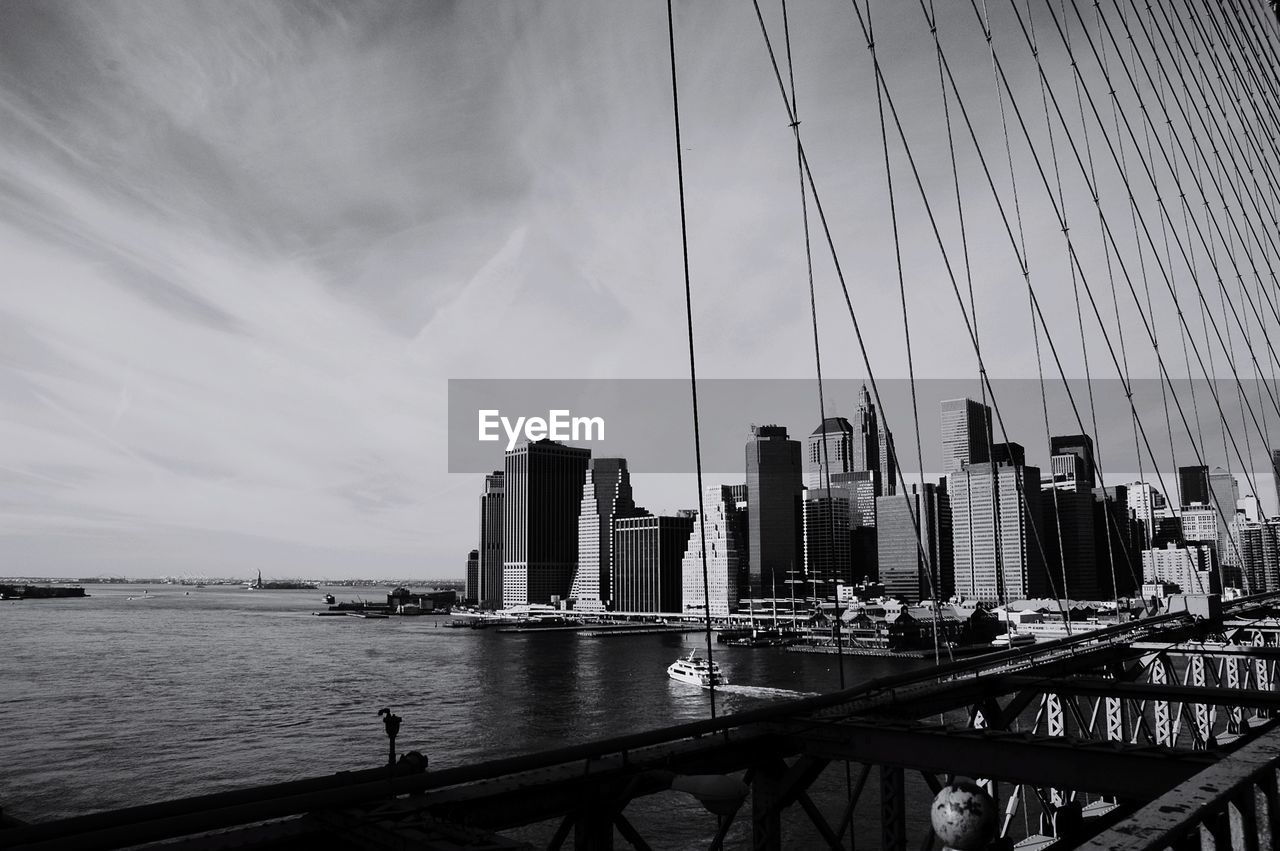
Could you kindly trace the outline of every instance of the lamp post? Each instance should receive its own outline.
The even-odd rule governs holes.
[[[393,768],[396,762],[396,753],[395,742],[401,723],[401,718],[391,712],[390,708],[384,708],[378,711],[378,715],[383,718],[386,734],[389,740],[389,751],[388,766]]]

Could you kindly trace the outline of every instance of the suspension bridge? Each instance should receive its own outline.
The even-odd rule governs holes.
[[[954,311],[955,340],[929,342],[973,357],[975,382],[1005,444],[1012,442],[986,355],[1004,328],[981,322],[974,282],[999,263],[1002,304],[1025,304],[1046,440],[1057,425],[1097,438],[1097,474],[1124,449],[1171,494],[1161,472],[1216,460],[1244,478],[1255,496],[1280,433],[1280,353],[1280,30],[1274,10],[1258,0],[930,0],[890,4],[851,0],[848,28],[868,56],[876,147],[856,155],[881,166],[904,346],[898,357],[915,385],[910,256],[929,253],[936,264],[935,309]],[[1273,848],[1280,842],[1280,591],[1244,572],[1241,597],[1187,596],[1184,608],[1021,649],[931,667],[741,714],[715,715],[694,724],[438,771],[413,758],[388,766],[33,824],[2,817],[0,847],[101,849],[161,843],[170,848],[406,847],[451,848],[669,846],[742,847],[936,847],[928,801],[954,777],[972,777],[991,797],[995,848]],[[818,309],[817,288],[831,284],[839,294],[876,404],[884,412],[866,330],[890,322],[865,310],[819,162],[790,27],[806,10],[751,3],[778,96],[778,130],[794,140],[798,218],[813,332],[819,422],[826,423],[819,330],[844,319]],[[1119,436],[1101,434],[1091,381],[1121,381],[1130,402]],[[681,133],[678,27],[667,5],[681,222],[687,218]],[[699,448],[693,300],[698,293],[685,231],[684,264],[695,441]],[[1143,371],[1161,382],[1162,408],[1155,418],[1132,404],[1131,384]],[[929,59],[931,76],[899,79],[893,58],[906,50]],[[1141,585],[1140,567],[1111,554],[1112,590]],[[1060,380],[1066,421],[1050,423],[1049,385]],[[910,452],[895,455],[898,482],[912,474]],[[921,478],[920,419],[913,403],[916,471]],[[883,41],[885,17],[910,39]],[[1064,563],[1056,596],[1069,597]]]

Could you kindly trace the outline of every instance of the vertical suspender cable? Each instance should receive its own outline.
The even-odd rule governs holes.
[[[698,492],[700,546],[705,610],[705,635],[709,672],[710,713],[713,720],[716,715],[716,698],[713,662],[711,608],[705,532],[706,516],[704,501],[696,370],[686,210],[683,174],[682,147],[679,114],[677,73],[672,0],[667,0],[667,7],[673,114],[681,229],[683,271],[686,311],[697,488]]]

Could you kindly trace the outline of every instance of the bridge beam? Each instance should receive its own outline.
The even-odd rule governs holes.
[[[1217,760],[1215,754],[1077,741],[1073,739],[884,722],[867,721],[837,723],[814,727],[811,723],[799,724],[790,732],[775,724],[778,734],[800,752],[829,759],[845,759],[861,763],[896,765],[941,774],[959,774],[1028,785],[1088,792],[1130,800],[1151,799]]]

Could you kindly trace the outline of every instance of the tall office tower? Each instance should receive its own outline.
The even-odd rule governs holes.
[[[617,519],[634,515],[637,511],[633,498],[626,459],[620,458],[591,458],[585,475],[578,524],[578,562],[569,593],[575,601],[575,608],[587,611],[604,611],[612,598],[611,587],[613,527]]]
[[[954,592],[954,574],[951,505],[945,487],[926,482],[922,488],[914,484],[909,495],[902,494],[880,497],[877,501],[877,539],[879,578],[888,596],[915,602],[927,599],[947,600]]]
[[[1067,597],[1073,600],[1100,600],[1098,553],[1096,549],[1095,502],[1093,493],[1059,489],[1050,483],[1043,486],[1041,500],[1043,543],[1046,566],[1051,578],[1050,587],[1056,589],[1058,597]],[[1078,456],[1073,455],[1053,456],[1051,460],[1063,458],[1079,462]]]
[[[860,390],[852,423],[843,417],[829,417],[808,436],[805,447],[805,486],[811,490],[828,487],[828,481],[824,473],[824,462],[832,475],[854,472],[870,472],[876,495],[896,493],[896,470],[892,436],[880,419],[865,385]],[[825,457],[823,450],[824,440],[826,445]]]
[[[1245,494],[1238,499],[1237,506],[1237,513],[1243,513],[1247,518],[1261,523],[1263,519],[1263,514],[1260,500],[1255,494]]]
[[[1180,519],[1183,538],[1188,542],[1201,542],[1211,544],[1216,553],[1220,554],[1219,545],[1217,512],[1204,503],[1194,502],[1183,508]]]
[[[1083,479],[1086,484],[1080,490],[1091,491],[1095,487],[1101,484],[1097,479],[1093,439],[1088,435],[1068,435],[1064,436],[1051,436],[1050,441],[1050,456],[1074,455],[1078,458],[1083,466]]]
[[[1093,493],[1094,503],[1095,557],[1097,568],[1097,580],[1100,600],[1136,592],[1142,580],[1141,553],[1146,546],[1146,531],[1130,507],[1130,491],[1126,485],[1095,489]]]
[[[478,601],[480,556],[478,548],[469,551],[466,565],[464,599],[470,602]]]
[[[480,550],[479,576],[476,600],[481,608],[492,609],[501,608],[503,604],[503,557],[504,505],[504,471],[495,471],[485,477],[484,491],[481,497]]]
[[[568,446],[546,439],[525,444],[505,454],[505,494],[503,518],[503,604],[508,607],[533,603],[545,604],[567,596],[578,560],[578,525],[585,475],[591,455],[590,450]]]
[[[1021,444],[1014,442],[993,443],[991,450],[992,460],[998,464],[1006,464],[1020,466],[1025,466],[1025,448]]]
[[[1234,477],[1228,472],[1220,467],[1215,467],[1207,474],[1210,502],[1209,507],[1213,508],[1217,517],[1219,546],[1218,553],[1220,562],[1226,550],[1232,546],[1233,542],[1229,535],[1228,525],[1235,515],[1239,498],[1239,489]]]
[[[1210,496],[1207,466],[1185,466],[1179,468],[1180,504],[1184,508],[1196,503],[1206,506],[1210,504]]]
[[[1277,497],[1277,502],[1278,510],[1280,510],[1280,448],[1272,451],[1273,478]]]
[[[1280,517],[1271,517],[1262,522],[1262,530],[1263,578],[1262,587],[1256,590],[1268,592],[1280,590]]]
[[[877,475],[874,471],[854,471],[831,475],[831,488],[848,491],[849,497],[853,527],[875,527],[877,522],[876,507],[876,493],[875,482]]]
[[[876,496],[896,493],[896,467],[892,435],[885,426],[864,383],[858,393],[858,402],[853,419],[854,437],[851,471],[876,471]]]
[[[682,585],[682,608],[684,612],[703,614],[709,610],[712,615],[726,616],[737,610],[739,601],[740,563],[739,558],[743,539],[740,520],[746,514],[736,507],[731,487],[710,487],[704,494],[705,524],[701,528],[696,512],[681,563]],[[706,576],[704,590],[703,552],[702,545],[705,532]],[[707,588],[711,594],[708,604]]]
[[[828,417],[806,438],[804,464],[804,486],[811,490],[827,487],[825,472],[835,475],[852,471],[855,452],[860,457],[865,457],[865,446],[855,450],[855,442],[862,443],[863,437],[857,434],[848,419],[842,417]]]
[[[1042,490],[1053,489],[1069,492],[1091,492],[1092,486],[1086,472],[1086,462],[1079,456],[1073,453],[1051,454],[1050,461],[1050,476],[1042,476]]]
[[[1150,548],[1152,540],[1156,533],[1160,520],[1165,516],[1166,502],[1164,497],[1158,489],[1146,482],[1134,482],[1125,485],[1128,495],[1128,504],[1137,519],[1144,524],[1144,548]]]
[[[1218,593],[1221,589],[1217,567],[1217,560],[1211,547],[1206,544],[1189,543],[1182,546],[1169,542],[1163,549],[1156,548],[1144,550],[1142,556],[1144,583],[1170,583],[1178,586],[1183,593],[1194,594]]]
[[[1165,548],[1170,542],[1180,546],[1187,542],[1182,530],[1182,519],[1177,516],[1166,516],[1158,520],[1156,529],[1152,536],[1151,548],[1158,549]]]
[[[973,400],[965,399],[946,400],[941,403],[942,436],[944,471],[949,474],[960,470],[968,464],[984,463],[990,461],[989,448],[992,442],[991,411],[989,407]]]
[[[851,583],[853,578],[851,510],[849,492],[839,488],[825,489],[810,489],[806,491],[803,506],[803,519],[804,585],[823,595],[834,595],[836,583]],[[789,577],[797,581],[801,577]]]
[[[1263,525],[1238,514],[1228,525],[1228,536],[1234,545],[1223,548],[1220,560],[1223,570],[1224,585],[1241,589],[1249,593],[1260,593],[1266,586]]]
[[[1038,468],[1008,464],[972,463],[947,475],[947,489],[951,504],[954,569],[956,593],[965,598],[996,603],[1052,595],[1039,541],[1043,541],[1041,505]]]
[[[786,427],[774,425],[753,426],[751,439],[745,446],[748,507],[749,511],[749,592],[754,598],[770,595],[774,586],[785,590],[788,577],[803,566],[803,545],[801,529],[802,478],[800,442],[788,438]]]
[[[683,611],[683,556],[688,546],[696,512],[672,516],[632,516],[615,518],[613,530],[613,547],[612,606],[615,611],[679,613]]]

